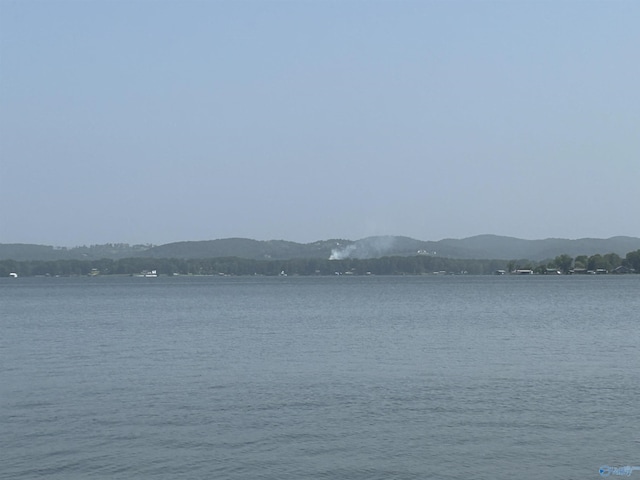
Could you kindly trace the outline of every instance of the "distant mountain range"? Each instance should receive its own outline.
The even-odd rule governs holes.
[[[563,253],[571,256],[615,253],[623,257],[628,253],[640,249],[640,238],[620,236],[604,239],[587,238],[574,240],[553,238],[541,240],[529,240],[493,235],[480,235],[462,239],[445,239],[437,241],[423,241],[401,236],[384,236],[370,237],[354,241],[339,239],[326,240],[305,244],[281,240],[260,241],[242,238],[233,238],[204,241],[188,241],[171,243],[159,246],[145,245],[111,244],[66,248],[29,244],[0,244],[0,260],[13,260],[18,261],[41,260],[48,261],[76,259],[80,260],[117,259],[134,257],[155,258],[180,258],[184,259],[203,258],[234,257],[262,260],[283,260],[297,258],[339,259],[344,258],[374,258],[386,256],[401,256],[426,255],[462,259],[501,259],[506,260],[525,259],[535,261],[550,260]]]

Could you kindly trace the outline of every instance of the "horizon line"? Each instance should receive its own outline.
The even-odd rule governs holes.
[[[178,243],[203,242],[208,242],[226,240],[248,240],[258,242],[272,242],[279,241],[305,245],[321,242],[336,241],[341,241],[356,242],[373,238],[405,238],[422,242],[432,242],[436,243],[449,240],[460,241],[481,237],[493,237],[525,241],[536,241],[559,240],[575,241],[586,240],[610,240],[616,238],[640,239],[640,237],[629,235],[615,235],[607,237],[581,237],[573,238],[563,237],[525,238],[507,235],[485,233],[462,237],[444,237],[438,240],[426,240],[413,237],[406,235],[393,235],[387,234],[366,236],[354,240],[346,238],[333,237],[306,242],[276,238],[261,240],[249,237],[242,237],[236,236],[194,240],[179,240],[162,243],[153,243],[149,242],[143,243],[117,242],[91,243],[77,244],[73,246],[48,244],[44,243],[18,242],[0,242],[0,245],[20,245],[41,246],[62,249],[71,249],[95,246],[112,245],[145,246],[150,248]]]

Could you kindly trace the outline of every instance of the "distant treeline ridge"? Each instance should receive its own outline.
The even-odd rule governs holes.
[[[529,269],[542,274],[552,271],[559,271],[566,274],[576,271],[619,271],[640,273],[640,250],[628,253],[624,259],[616,254],[571,257],[565,253],[548,262],[534,262],[527,260],[480,260],[454,259],[421,255],[413,256],[392,256],[368,259],[354,259],[350,258],[339,260],[317,259],[257,260],[234,257],[195,259],[126,258],[122,259],[82,260],[24,261],[0,260],[0,277],[7,277],[12,273],[22,276],[133,275],[147,271],[156,270],[159,275],[279,275],[284,272],[288,275],[333,275],[337,274],[372,275],[417,275],[437,273],[447,273],[481,275],[492,274],[499,270],[512,271],[519,269]]]

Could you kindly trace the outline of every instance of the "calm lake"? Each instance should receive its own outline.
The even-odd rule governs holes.
[[[345,479],[598,479],[600,466],[640,466],[640,275],[612,276],[235,277],[128,277],[0,279],[0,479]]]

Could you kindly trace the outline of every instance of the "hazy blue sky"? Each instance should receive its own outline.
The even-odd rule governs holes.
[[[151,243],[236,237],[301,241],[392,234],[428,240],[492,233],[523,238],[640,236],[640,1],[565,2],[305,1],[0,1],[0,243],[38,243],[69,246],[112,242]]]

